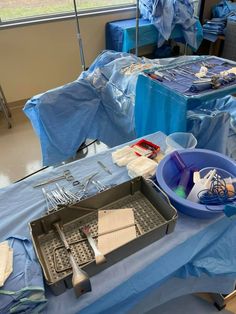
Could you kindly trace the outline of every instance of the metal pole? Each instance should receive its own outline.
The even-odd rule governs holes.
[[[0,111],[2,110],[4,116],[8,124],[8,128],[11,128],[12,126],[10,119],[11,115],[11,113],[8,107],[6,99],[2,89],[0,85]]]
[[[73,0],[74,6],[75,15],[76,19],[77,31],[77,37],[79,45],[80,51],[80,56],[82,68],[82,69],[84,72],[86,68],[85,63],[84,52],[83,48],[83,44],[81,35],[80,30],[79,19],[77,9],[76,0]]]
[[[136,7],[136,40],[135,53],[138,58],[138,54],[139,40],[139,0],[137,0]]]

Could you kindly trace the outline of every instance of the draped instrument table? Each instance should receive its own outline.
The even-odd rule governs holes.
[[[78,299],[75,298],[73,289],[69,289],[59,296],[54,296],[46,287],[46,296],[49,302],[43,313],[71,314],[76,313],[144,313],[173,298],[195,292],[229,293],[233,290],[236,274],[236,244],[235,240],[236,222],[220,215],[210,220],[199,220],[180,214],[174,232],[114,265],[91,278],[92,292],[84,295]],[[114,148],[84,159],[76,161],[28,178],[0,190],[0,219],[1,223],[0,234],[0,242],[11,236],[30,237],[27,223],[45,214],[45,201],[41,189],[32,187],[35,183],[62,173],[66,169],[70,169],[74,177],[79,180],[91,173],[99,171],[97,178],[105,184],[114,183],[119,184],[129,179],[125,167],[118,167],[112,163],[111,152],[117,148]],[[161,146],[165,150],[165,136],[161,131],[145,137],[149,140]],[[112,176],[102,170],[97,163],[99,159],[111,170]],[[61,185],[68,186],[68,182],[60,181]],[[90,188],[89,193],[95,193],[95,189]]]

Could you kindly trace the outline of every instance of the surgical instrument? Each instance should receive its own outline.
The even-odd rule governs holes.
[[[177,77],[177,75],[181,76],[185,78],[189,78],[189,75],[191,75],[191,79],[192,77],[192,75],[188,73],[184,72],[183,70],[177,69],[172,69],[172,71]]]
[[[68,181],[73,181],[74,179],[74,178],[71,173],[70,170],[65,170],[63,175],[55,177],[39,183],[35,185],[34,184],[34,188],[36,187],[40,187],[40,186],[49,184],[59,180],[66,179]]]
[[[72,253],[70,246],[67,241],[65,234],[60,226],[58,222],[53,224],[57,231],[61,240],[65,247],[68,253],[70,262],[72,269],[72,285],[73,285],[76,296],[78,297],[83,294],[92,290],[90,280],[88,274],[79,267]]]
[[[58,188],[62,196],[67,200],[67,204],[70,205],[75,203],[79,201],[80,199],[80,198],[76,196],[76,195],[69,190],[63,187],[62,188],[58,186]]]
[[[92,180],[91,183],[97,188],[98,192],[102,192],[106,190],[108,188],[106,186],[102,184],[98,181],[96,180]]]
[[[95,257],[96,264],[101,264],[107,261],[105,257],[98,249],[94,240],[91,235],[89,226],[84,226],[82,229],[83,232],[86,236],[90,245],[93,250]]]
[[[185,87],[186,89],[186,84],[182,83],[179,82],[176,77],[176,73],[172,72],[173,69],[169,70],[170,69],[166,69],[162,71],[164,71],[168,74],[168,81],[171,82],[171,81],[174,82],[182,87]],[[185,77],[186,79],[186,75],[184,75],[180,74],[180,75]],[[187,89],[183,92],[187,92],[189,90]],[[178,72],[177,74],[179,74]],[[166,74],[165,75],[166,77]]]
[[[85,194],[87,190],[87,188],[88,186],[91,181],[98,173],[98,172],[91,175],[84,179],[84,183],[81,184],[82,188],[83,188],[82,190]]]
[[[153,73],[161,78],[163,78],[168,81],[172,81],[171,80],[168,76],[163,73],[159,71],[156,71]]]
[[[171,72],[171,70],[165,69],[165,72],[170,76],[171,76],[174,81],[176,80],[176,76],[175,73]]]
[[[52,213],[60,209],[60,207],[68,205],[72,205],[76,203],[82,199],[82,195],[77,195],[73,193],[68,189],[64,187],[59,186],[59,184],[56,184],[57,188],[49,192],[47,192],[43,187],[42,191],[46,200],[47,208],[47,214]]]
[[[108,174],[112,175],[112,173],[101,161],[97,161],[97,162]]]
[[[83,180],[81,180],[81,184],[83,187],[86,183],[87,182],[89,181],[90,182],[92,178],[99,174],[99,172],[98,172],[91,174],[83,178]]]
[[[88,196],[87,192],[88,186],[93,178],[100,172],[96,172],[96,173],[90,175],[86,177],[79,183],[77,184],[76,182],[76,187],[77,185],[80,189],[79,191],[75,193],[76,197],[78,194],[78,197],[81,199],[79,200],[86,198]]]
[[[147,75],[153,79],[158,81],[163,82],[163,78],[156,74],[152,73],[148,73]]]
[[[112,229],[105,232],[99,233],[96,237],[104,236],[105,235],[119,231],[135,226],[138,230],[138,231],[140,234],[141,235],[143,234],[143,230],[142,232],[140,225],[137,223],[131,223],[133,224],[128,224],[128,225],[117,228]]]
[[[165,80],[169,82],[170,82],[176,79],[174,79],[163,73],[158,71],[153,72],[155,73],[147,73],[147,75],[153,79],[158,81],[163,82],[163,80]]]
[[[72,185],[75,186],[80,185],[82,183],[80,181],[76,180],[77,181],[73,181]]]
[[[200,64],[208,69],[212,69],[216,67],[217,66],[219,65],[217,64],[211,64],[207,62],[203,62]],[[209,72],[207,73],[211,73],[213,74],[215,73]]]
[[[200,64],[203,66],[207,67],[207,68],[211,69],[219,65],[217,64],[213,64],[206,61],[202,61]]]
[[[195,76],[195,73],[190,71],[189,70],[185,68],[180,68],[178,67],[174,69],[176,72],[177,75],[179,71],[179,73],[181,73],[188,74],[192,76]]]
[[[43,187],[42,190],[44,197],[46,201],[47,209],[47,210],[48,215],[50,213],[52,209],[50,207],[49,202],[50,202],[51,205],[54,206],[49,200],[48,197],[48,196],[46,191]]]

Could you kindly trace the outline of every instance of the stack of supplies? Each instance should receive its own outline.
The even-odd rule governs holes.
[[[0,289],[0,313],[23,313],[27,314],[36,313],[40,313],[45,308],[47,301],[45,297],[45,292],[41,268],[36,258],[31,242],[25,238],[24,239],[15,237],[11,237],[0,245],[0,252],[1,254],[0,259],[1,283],[2,287]]]
[[[224,33],[227,21],[227,19],[225,18],[213,18],[205,23],[203,26],[203,31],[204,39],[206,39],[212,42],[215,42],[217,39],[219,35],[223,35]]]
[[[124,147],[120,149],[117,149],[116,151],[112,153],[112,158],[114,163],[121,167],[121,166],[125,166],[130,162],[138,158],[138,157],[135,152],[131,147],[127,146]]]
[[[112,153],[112,158],[113,162],[119,166],[126,166],[128,171],[128,175],[132,178],[139,176],[143,176],[144,178],[148,178],[154,175],[156,170],[157,164],[161,157],[163,157],[160,151],[160,147],[153,143],[147,141],[143,139],[139,141],[131,146],[126,146],[120,149],[119,149]]]
[[[128,173],[129,177],[133,178],[139,176],[143,176],[144,178],[148,178],[153,176],[154,175],[156,170],[157,164],[156,162],[146,157],[143,156],[138,158],[137,159],[132,161],[127,165]]]
[[[206,22],[203,26],[203,35],[204,39],[206,39],[212,42],[216,41],[219,35],[225,35],[227,24],[228,19],[232,19],[234,20],[236,16],[236,4],[230,1],[221,0],[217,5],[213,6],[212,11],[212,19]]]
[[[2,287],[9,276],[12,272],[13,268],[13,252],[12,248],[10,248],[7,241],[5,241],[0,243],[0,287]]]

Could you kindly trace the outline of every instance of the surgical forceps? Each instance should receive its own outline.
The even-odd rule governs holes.
[[[34,184],[34,188],[36,187],[40,187],[40,186],[52,183],[59,180],[66,179],[68,181],[73,181],[74,179],[74,178],[71,173],[70,170],[65,170],[63,175],[52,178],[39,183],[35,185]]]
[[[76,180],[73,184],[74,186],[78,185],[79,189],[80,187],[81,189],[80,191],[76,193],[77,196],[78,194],[81,199],[87,197],[87,190],[88,186],[93,178],[98,174],[99,174],[99,172],[95,172],[97,173],[94,173],[84,178],[81,182],[77,181]]]

